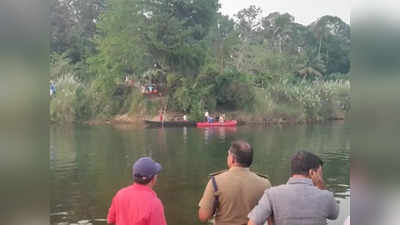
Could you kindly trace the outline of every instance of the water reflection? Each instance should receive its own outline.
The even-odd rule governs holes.
[[[167,151],[167,147],[165,146],[167,146],[166,133],[166,128],[163,127],[163,128],[158,129],[158,138],[159,150],[160,152],[164,152]],[[151,156],[153,155],[148,155]]]
[[[222,143],[226,141],[226,135],[232,135],[237,131],[237,127],[206,127],[202,128],[197,128],[200,129],[204,134],[204,138],[205,144],[208,144],[210,139],[215,138],[216,138]]]
[[[150,155],[163,165],[163,170],[159,177],[159,182],[155,189],[164,204],[168,224],[179,225],[193,224],[198,225],[196,213],[197,205],[202,193],[204,186],[207,182],[209,173],[226,168],[226,152],[231,142],[236,139],[244,139],[253,145],[255,155],[252,169],[269,176],[273,185],[278,185],[286,182],[289,176],[289,161],[292,154],[297,150],[304,149],[314,152],[325,161],[324,174],[328,187],[340,201],[341,212],[340,219],[330,224],[338,225],[343,223],[344,219],[349,213],[349,171],[350,147],[347,129],[342,124],[290,127],[276,127],[272,128],[254,127],[174,128],[143,129],[135,127],[122,129],[111,127],[74,127],[70,128],[50,127],[50,162],[51,184],[50,219],[52,224],[63,222],[75,223],[80,220],[89,219],[96,224],[100,225],[107,224],[104,220],[111,200],[117,190],[131,183],[131,167],[133,162],[141,156]]]
[[[187,127],[183,127],[183,140],[186,145],[187,142]]]

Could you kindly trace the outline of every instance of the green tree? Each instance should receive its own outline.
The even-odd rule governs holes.
[[[273,44],[278,47],[280,55],[281,53],[282,55],[284,43],[288,42],[292,40],[291,34],[293,30],[294,26],[293,27],[294,17],[287,13],[283,14],[277,13],[279,12],[274,12],[263,18],[262,21],[263,33],[266,33],[266,36],[269,37]]]
[[[243,42],[251,42],[256,40],[257,32],[260,26],[259,16],[260,16],[262,12],[261,8],[254,5],[252,5],[247,8],[240,10],[237,14],[233,15],[237,18],[237,25],[240,37]]]
[[[298,64],[298,68],[295,74],[303,79],[308,79],[312,80],[318,78],[322,78],[324,75],[326,71],[326,67],[324,63],[320,57],[318,55],[315,50],[308,50],[303,56],[304,58],[302,63]]]
[[[324,16],[319,19],[308,26],[311,35],[308,36],[308,44],[309,48],[315,48],[317,42],[318,44],[318,55],[322,60],[326,62],[326,67],[327,69],[326,74],[337,73],[348,73],[350,69],[350,26],[343,22],[340,18],[332,16]]]
[[[99,16],[103,12],[105,5],[105,0],[52,0],[50,3],[50,12],[49,16],[50,24],[50,47],[51,51],[60,54],[65,54],[75,63],[82,60],[89,55],[93,53],[95,47],[93,42],[91,41],[96,31],[96,22]]]
[[[235,21],[227,16],[225,16],[218,14],[215,24],[211,25],[210,31],[207,37],[206,36],[206,41],[210,43],[209,45],[207,59],[209,60],[205,63],[216,63],[219,68],[219,73],[223,73],[226,67],[232,64],[233,60],[231,56],[240,43],[238,31],[235,28]]]
[[[145,16],[143,13],[143,6],[140,1],[134,0],[114,0],[109,2],[108,8],[97,24],[98,34],[95,40],[97,47],[97,54],[88,59],[91,65],[91,70],[99,76],[110,76],[115,78],[121,80],[127,75],[137,75],[142,74],[146,69],[152,65],[150,60],[148,60],[151,56],[143,42],[143,30],[145,26]]]
[[[203,40],[208,33],[210,26],[214,23],[219,6],[217,0],[163,0],[146,1],[145,8],[145,12],[148,16],[146,18],[146,26],[143,31],[144,39],[144,43],[147,47],[152,57],[154,62],[169,71],[178,71],[183,74],[196,74],[204,62],[206,54],[206,44]]]

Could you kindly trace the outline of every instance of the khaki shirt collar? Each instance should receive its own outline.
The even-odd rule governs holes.
[[[242,167],[234,166],[235,167],[231,167],[229,170],[229,171],[234,173],[239,172],[250,172],[250,170],[247,166],[247,169],[246,167]]]

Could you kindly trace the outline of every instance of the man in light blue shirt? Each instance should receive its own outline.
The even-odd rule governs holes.
[[[326,190],[323,182],[322,169],[323,162],[319,157],[309,152],[298,152],[292,157],[291,164],[291,177],[286,184],[267,189],[262,197],[257,204],[248,215],[249,220],[248,225],[264,225],[268,219],[272,219],[274,225],[327,225],[327,219],[335,220],[338,216],[339,209],[332,193]]]

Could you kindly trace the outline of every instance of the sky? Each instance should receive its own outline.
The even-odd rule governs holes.
[[[351,0],[219,0],[221,7],[220,11],[222,14],[232,16],[242,9],[247,8],[251,5],[259,6],[263,11],[263,15],[265,16],[273,12],[288,13],[295,17],[295,22],[305,25],[307,25],[321,17],[327,15],[337,16],[345,22],[349,24],[350,22]]]

